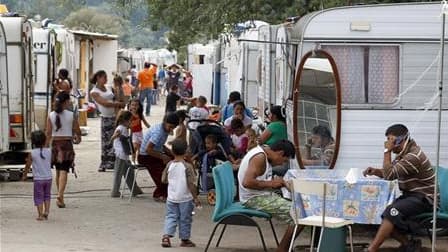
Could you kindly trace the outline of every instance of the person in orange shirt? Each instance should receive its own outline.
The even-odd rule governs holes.
[[[130,83],[130,79],[129,78],[125,78],[124,83],[122,85],[123,95],[124,93],[125,99],[126,101],[130,101],[130,99],[132,95],[133,87]]]
[[[144,69],[139,72],[137,78],[138,83],[137,85],[139,89],[140,93],[140,103],[143,104],[146,98],[146,105],[145,114],[146,116],[150,116],[150,114],[152,99],[154,85],[153,82],[155,73],[156,75],[157,69],[157,65],[152,63],[146,62],[145,61],[144,68]]]

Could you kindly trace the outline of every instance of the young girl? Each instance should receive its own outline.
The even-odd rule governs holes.
[[[46,136],[44,132],[39,130],[31,133],[32,149],[26,160],[25,171],[24,169],[22,180],[26,180],[29,170],[32,164],[33,179],[34,183],[34,202],[38,212],[38,217],[35,219],[39,221],[46,220],[48,217],[50,208],[51,194],[52,175],[51,168],[51,150],[48,148],[44,148],[46,141]]]
[[[117,126],[111,139],[112,140],[116,158],[115,157],[113,186],[112,188],[111,197],[119,197],[120,195],[119,191],[122,177],[125,177],[128,169],[131,169],[131,165],[129,162],[129,155],[131,151],[129,138],[129,127],[132,114],[130,111],[122,110],[117,117],[116,124]],[[137,195],[142,193],[141,189],[136,185],[133,187],[134,175],[134,171],[130,171],[126,181],[128,188],[134,188],[134,192],[131,192],[133,196]],[[124,144],[128,144],[128,146],[124,146]]]
[[[175,112],[178,115],[179,119],[179,124],[175,130],[175,139],[181,139],[185,141],[187,141],[187,129],[185,124],[185,120],[188,116],[186,110],[179,110]]]
[[[132,142],[134,147],[135,153],[133,153],[132,157],[132,161],[135,162],[136,156],[138,153],[143,137],[142,121],[148,129],[150,126],[143,115],[143,107],[138,98],[133,98],[135,99],[132,99],[129,105],[129,110],[132,114],[132,116],[130,122],[130,127],[132,135]]]

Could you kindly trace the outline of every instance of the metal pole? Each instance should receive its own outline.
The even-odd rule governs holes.
[[[436,169],[435,176],[434,181],[435,179],[434,195],[433,218],[432,243],[432,247],[431,251],[434,252],[436,251],[436,239],[437,217],[436,219],[437,213],[437,207],[438,203],[437,198],[438,187],[437,189],[438,181],[438,173],[440,158],[440,153],[441,131],[442,104],[443,84],[443,78],[444,58],[444,54],[445,32],[445,23],[446,13],[443,7],[442,18],[442,33],[441,37],[440,64],[439,90],[439,100],[438,123],[438,132],[436,158]]]

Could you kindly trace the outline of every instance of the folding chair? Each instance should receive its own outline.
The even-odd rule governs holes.
[[[255,221],[252,217],[257,217],[267,219],[270,223],[277,246],[278,242],[274,227],[271,221],[271,216],[267,213],[257,210],[246,208],[239,203],[233,203],[233,199],[235,194],[234,179],[231,162],[226,162],[213,168],[213,175],[215,183],[216,197],[216,203],[213,215],[212,220],[217,223],[214,228],[209,239],[205,249],[205,252],[207,251],[209,247],[216,230],[219,225],[223,224],[224,226],[218,239],[216,247],[218,247],[227,225],[253,226],[257,228],[259,232],[264,250],[267,251],[266,245],[264,239],[260,226]]]
[[[128,170],[127,171],[122,185],[121,194],[121,198],[123,198],[127,179],[130,172],[134,172],[134,170],[136,170],[134,176],[134,178],[133,183],[131,188],[128,188],[130,191],[128,202],[131,202],[132,197],[132,193],[134,190],[138,173],[143,170],[147,170],[147,167],[136,163],[134,163],[131,161],[130,160],[130,165]]]
[[[293,235],[292,237],[296,236],[297,229],[299,225],[313,226],[311,242],[310,251],[314,251],[313,250],[315,235],[315,231],[316,227],[321,227],[321,230],[318,244],[317,251],[320,251],[321,244],[324,231],[325,228],[339,228],[347,226],[349,231],[350,245],[351,252],[353,252],[353,242],[351,225],[353,224],[353,221],[340,218],[326,216],[326,199],[328,183],[324,182],[312,181],[307,181],[297,178],[293,179],[292,191],[293,207],[294,213],[292,217],[294,221],[295,225]],[[295,193],[298,193],[310,195],[314,195],[322,197],[322,215],[320,216],[314,215],[303,218],[299,218],[299,213],[296,204]],[[290,246],[288,251],[292,251],[293,246],[295,238],[291,238]]]

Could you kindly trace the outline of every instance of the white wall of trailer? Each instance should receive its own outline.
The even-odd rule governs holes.
[[[275,103],[278,105],[284,104],[289,97],[292,91],[292,87],[294,82],[294,77],[296,69],[297,42],[299,38],[298,36],[297,27],[296,23],[284,23],[278,28],[276,36],[276,40],[279,44],[276,44],[275,53],[275,94],[276,99]],[[287,44],[280,44],[285,42]]]
[[[298,25],[302,28],[298,31],[301,40],[296,64],[299,65],[302,56],[316,48],[321,48],[334,56],[341,80],[342,106],[341,115],[341,134],[338,157],[334,167],[347,169],[354,167],[364,168],[370,166],[382,166],[384,134],[387,127],[396,123],[402,123],[409,128],[411,137],[420,145],[435,166],[438,117],[438,102],[437,92],[439,71],[437,55],[440,49],[441,23],[439,3],[410,3],[406,4],[360,6],[330,9],[310,14],[300,19]],[[398,69],[394,73],[397,85],[395,97],[388,103],[353,103],[343,99],[355,90],[352,84],[348,80],[353,72],[354,62],[343,61],[351,57],[343,57],[338,52],[355,57],[352,51],[356,51],[360,48],[391,48],[398,55],[386,69],[382,66],[368,71],[371,78],[381,78],[391,69]],[[448,99],[443,99],[440,164],[448,167]],[[288,137],[292,138],[292,105],[288,102]],[[382,92],[386,94],[395,88],[387,85]],[[444,70],[444,84],[448,83],[448,71]],[[444,87],[443,96],[448,97],[448,89]],[[295,168],[298,162],[293,161]],[[448,56],[445,50],[445,60]]]
[[[93,43],[93,72],[100,70],[105,70],[107,74],[111,77],[113,74],[117,73],[117,58],[115,53],[118,48],[118,40],[107,40],[95,39]]]
[[[6,37],[2,22],[0,20],[0,154],[9,150],[9,115],[8,92],[8,73],[7,56],[7,52]]]
[[[50,26],[56,33],[56,53],[57,67],[56,72],[63,68],[68,70],[69,76],[72,80],[73,85],[73,89],[78,89],[78,82],[76,69],[75,54],[75,38],[73,34],[66,29],[60,26]]]
[[[27,21],[25,17],[0,17],[0,22],[2,22],[5,30],[8,54],[7,61],[7,66],[17,66],[13,68],[8,67],[8,94],[10,119],[13,118],[15,120],[10,120],[11,133],[9,138],[10,144],[14,144],[15,148],[21,149],[26,148],[30,144],[29,137],[31,132],[34,128],[34,105],[32,95],[34,91],[34,58],[32,50],[33,41],[32,40],[32,31],[31,24]]]
[[[263,121],[264,119],[264,113],[265,109],[269,109],[271,104],[277,104],[276,79],[275,57],[276,39],[277,30],[279,27],[279,25],[264,25],[259,27],[258,39],[259,41],[259,57],[257,63],[257,78],[259,86],[258,99],[258,108],[260,112],[259,115]]]
[[[39,129],[45,130],[46,125],[47,114],[51,111],[51,105],[52,83],[56,77],[55,66],[56,66],[54,52],[56,40],[56,34],[53,30],[33,27],[33,49],[36,61],[36,79],[34,96],[35,110],[36,123]]]
[[[195,97],[202,96],[206,97],[209,103],[212,101],[213,77],[214,65],[216,60],[217,48],[216,42],[211,42],[205,45],[199,44],[192,44],[188,45],[188,58],[187,62],[188,64],[187,69],[192,73],[193,77],[193,96]]]

